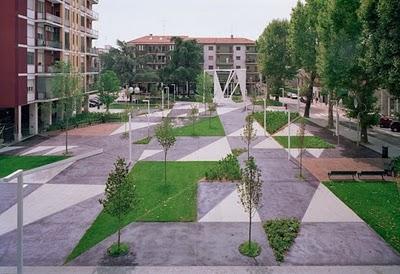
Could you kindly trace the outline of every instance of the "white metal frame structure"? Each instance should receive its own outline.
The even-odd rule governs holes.
[[[243,102],[245,102],[247,93],[246,88],[246,69],[216,69],[212,70],[205,70],[206,73],[213,76],[214,88],[214,103],[222,103],[233,102],[232,97],[237,89],[239,89],[241,93]],[[221,84],[220,79],[218,73],[221,72],[229,72],[228,78],[224,85],[224,89],[221,88]],[[233,90],[228,88],[233,84]]]

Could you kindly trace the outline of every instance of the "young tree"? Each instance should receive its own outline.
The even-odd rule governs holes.
[[[195,123],[198,117],[199,113],[199,111],[196,105],[194,104],[192,105],[191,106],[190,112],[189,114],[189,118],[192,123],[192,135],[195,135]]]
[[[305,70],[309,78],[306,94],[307,98],[304,113],[304,117],[309,117],[311,104],[313,97],[313,91],[314,83],[317,75],[316,58],[317,56],[318,40],[319,42],[317,28],[319,10],[322,8],[321,0],[307,0],[305,4],[299,1],[298,2],[296,7],[292,10],[289,35],[290,47],[292,57],[294,65],[299,69],[301,68]]]
[[[209,128],[211,128],[211,123],[212,115],[217,109],[217,107],[215,103],[212,102],[208,104],[209,117],[208,121],[209,119]]]
[[[98,89],[100,93],[99,96],[100,101],[106,106],[106,112],[109,112],[109,107],[111,103],[113,103],[116,98],[118,98],[118,92],[120,87],[120,83],[118,78],[114,71],[108,70],[102,72],[98,81]]]
[[[298,133],[299,143],[299,176],[301,180],[303,177],[303,156],[306,149],[305,144],[305,120],[306,119],[302,118],[300,120],[300,125]]]
[[[167,179],[167,153],[170,148],[175,144],[176,139],[174,135],[173,128],[170,120],[167,116],[162,120],[161,124],[156,127],[155,135],[159,143],[162,147],[164,151],[164,181],[166,185]]]
[[[68,139],[69,119],[72,117],[74,109],[82,108],[81,101],[82,96],[83,92],[82,87],[82,83],[83,79],[81,77],[78,73],[73,71],[70,64],[62,61],[58,61],[55,65],[56,74],[53,78],[51,82],[52,89],[54,97],[59,98],[57,103],[58,115],[58,119],[65,121],[65,154],[68,154]]]
[[[117,219],[118,223],[118,228],[117,251],[112,255],[123,255],[127,250],[121,249],[121,230],[123,226],[123,220],[126,215],[133,210],[136,204],[135,191],[135,185],[129,177],[129,168],[124,159],[119,157],[114,164],[114,169],[110,173],[107,180],[105,191],[105,198],[98,200],[103,206],[105,212],[111,216]],[[112,246],[107,250],[111,251]]]
[[[242,180],[237,183],[237,186],[240,200],[245,210],[249,215],[248,251],[252,249],[251,235],[252,229],[252,218],[253,216],[261,205],[262,193],[262,187],[261,172],[258,168],[253,157],[250,157],[246,162],[245,168],[242,171]]]
[[[246,121],[245,125],[242,136],[241,136],[243,141],[246,143],[247,147],[247,158],[249,161],[250,157],[250,146],[252,141],[255,140],[256,136],[256,130],[254,127],[254,118],[252,114],[250,114],[246,116],[245,123]]]
[[[291,59],[289,49],[288,34],[289,36],[289,22],[286,20],[273,20],[265,29],[258,40],[258,46],[259,64],[262,74],[268,79],[267,82],[270,94],[275,96],[277,101],[280,94],[280,89],[284,88],[286,80],[293,78],[295,71],[291,63]]]

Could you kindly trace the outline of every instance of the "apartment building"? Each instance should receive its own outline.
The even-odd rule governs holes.
[[[3,139],[7,142],[20,140],[25,136],[34,135],[52,123],[58,117],[55,105],[58,99],[52,93],[51,81],[56,74],[54,65],[58,61],[69,62],[75,72],[82,75],[82,91],[87,94],[93,90],[93,84],[98,73],[98,56],[93,44],[93,40],[98,38],[98,32],[92,28],[93,22],[99,18],[98,14],[92,8],[99,0],[2,0],[0,6],[0,58],[2,62],[0,66],[0,131],[3,126]]]
[[[257,82],[259,82],[259,74],[257,68],[257,54],[255,41],[245,38],[240,38],[232,36],[226,38],[208,37],[199,37],[177,36],[185,40],[194,39],[203,47],[203,60],[202,65],[204,70],[225,69],[246,69],[247,79],[247,91],[253,91]],[[158,36],[150,34],[133,40],[128,43],[134,46],[138,55],[146,55],[150,57],[147,66],[156,70],[163,68],[167,64],[170,59],[170,53],[174,48],[174,43],[171,39],[175,36]]]

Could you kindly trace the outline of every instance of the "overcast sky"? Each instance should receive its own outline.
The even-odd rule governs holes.
[[[94,9],[100,14],[99,22],[95,24],[95,28],[99,30],[99,38],[96,43],[96,47],[102,47],[107,44],[115,45],[116,39],[129,40],[151,33],[155,35],[168,35],[213,36],[221,37],[233,35],[252,39],[256,39],[271,20],[277,18],[288,18],[297,0],[100,0]]]

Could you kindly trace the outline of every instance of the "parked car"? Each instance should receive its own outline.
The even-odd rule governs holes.
[[[390,126],[391,130],[394,132],[400,132],[400,121],[393,121]]]
[[[293,99],[297,99],[298,98],[296,93],[291,93],[291,94],[290,98]]]
[[[89,107],[98,107],[102,105],[102,104],[98,98],[90,98],[89,101]]]
[[[392,119],[388,118],[390,117],[384,116],[382,115],[379,120],[379,126],[382,128],[390,128],[392,123]]]
[[[300,97],[300,102],[305,103],[306,103],[306,99],[304,97]]]
[[[292,96],[292,92],[287,92],[286,96],[287,98],[291,98]]]

